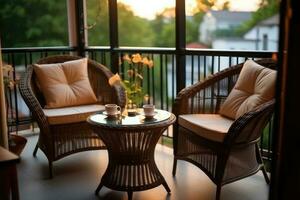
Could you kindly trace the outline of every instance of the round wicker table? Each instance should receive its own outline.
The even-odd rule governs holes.
[[[140,191],[150,189],[158,186],[162,184],[169,194],[170,190],[164,178],[158,169],[154,159],[154,155],[155,147],[161,135],[168,127],[170,125],[174,123],[176,118],[172,113],[161,110],[155,110],[156,113],[154,117],[149,119],[145,118],[142,113],[135,116],[128,116],[124,115],[114,118],[110,118],[103,114],[96,114],[91,116],[87,119],[95,133],[97,133],[107,147],[109,158],[108,166],[95,192],[96,196],[103,186],[120,191],[127,191],[128,199],[132,199],[132,193],[135,191]]]

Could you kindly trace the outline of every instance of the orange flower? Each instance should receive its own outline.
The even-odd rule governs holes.
[[[148,59],[149,58],[145,57],[142,59],[142,62],[143,64],[148,66],[150,68],[154,67],[153,66],[153,61]]]
[[[112,86],[121,82],[121,79],[118,73],[116,73],[116,74],[109,78],[109,84]]]
[[[123,56],[123,60],[129,62],[127,63],[131,63],[131,60],[129,56],[127,55],[129,54],[127,54]]]
[[[149,59],[147,57],[143,57],[142,61],[141,62],[145,65],[149,65]]]
[[[148,64],[149,68],[152,68],[154,65],[153,61],[151,59]]]
[[[134,63],[138,63],[142,61],[142,58],[140,54],[138,52],[137,54],[133,54],[132,57],[132,62]]]

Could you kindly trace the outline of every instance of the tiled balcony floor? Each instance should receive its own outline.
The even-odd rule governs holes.
[[[27,136],[28,141],[24,150],[21,156],[21,161],[18,165],[18,174],[21,200],[88,200],[92,199],[115,200],[123,200],[127,199],[127,194],[123,192],[114,191],[104,187],[100,192],[99,196],[95,196],[94,192],[106,168],[108,160],[107,153],[105,150],[85,152],[72,155],[65,158],[54,163],[54,179],[48,179],[48,165],[47,160],[43,153],[39,150],[36,159],[32,155],[33,149],[38,137],[34,135],[32,136]],[[133,193],[133,200],[214,200],[216,187],[210,180],[201,170],[189,163],[182,161],[178,161],[177,173],[176,178],[172,177],[172,166],[173,162],[172,149],[161,145],[157,145],[155,158],[159,169],[165,178],[172,191],[170,195],[167,194],[162,186],[145,191]],[[269,187],[265,182],[261,172],[255,175],[237,182],[224,186],[222,189],[221,200],[267,200]]]

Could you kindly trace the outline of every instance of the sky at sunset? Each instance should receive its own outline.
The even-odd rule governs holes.
[[[161,12],[164,8],[169,7],[174,7],[175,5],[175,0],[118,0],[118,1],[126,4],[129,5],[136,15],[146,18],[150,19],[154,19],[155,18],[155,14]],[[253,11],[257,9],[257,4],[261,1],[259,0],[230,0],[231,10],[248,11]],[[195,0],[186,0],[186,6],[187,14],[190,15],[193,7],[195,6]],[[220,3],[225,1],[224,0],[220,0]]]

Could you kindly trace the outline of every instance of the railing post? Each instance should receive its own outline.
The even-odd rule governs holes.
[[[111,70],[113,73],[117,73],[118,72],[119,58],[118,53],[114,49],[119,47],[118,32],[118,17],[117,4],[117,0],[110,0],[108,1],[109,3],[108,7],[109,9],[109,23],[110,39],[111,57]]]
[[[186,31],[185,17],[186,19],[185,12],[185,0],[176,0],[176,28],[176,69],[177,67],[176,74],[176,85],[177,93],[186,86],[186,61],[185,56],[186,36]]]

